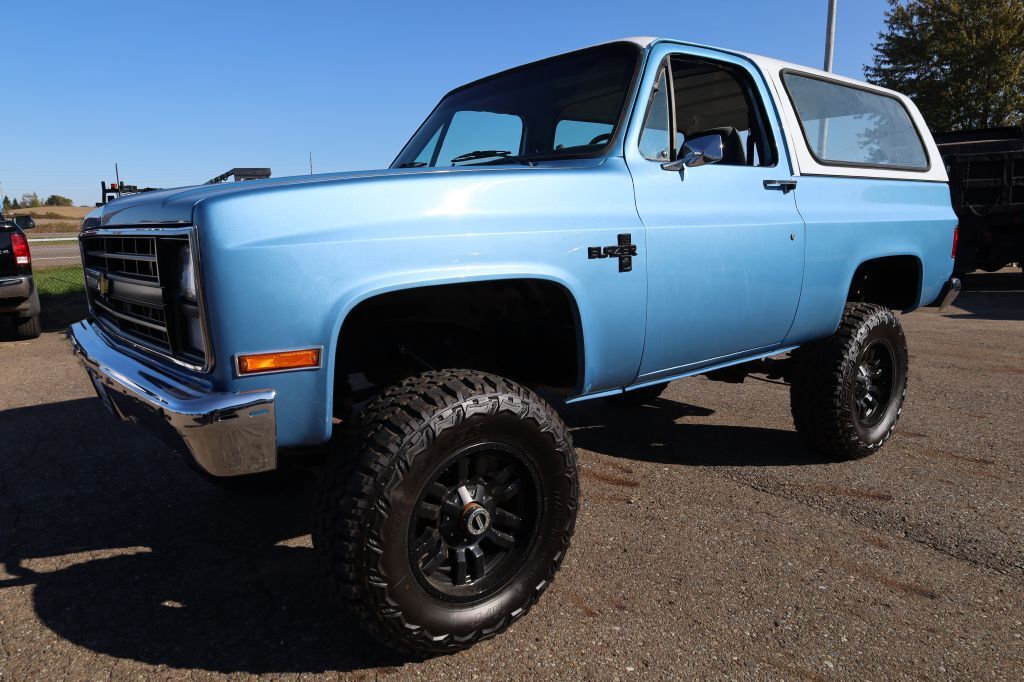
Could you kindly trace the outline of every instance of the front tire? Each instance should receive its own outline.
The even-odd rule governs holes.
[[[313,539],[333,592],[380,640],[418,656],[453,652],[500,633],[529,609],[552,580],[568,548],[575,522],[579,491],[575,454],[567,429],[553,409],[531,391],[503,378],[474,371],[448,370],[408,378],[371,401],[363,415],[354,462],[340,456],[327,468],[318,498]]]
[[[795,365],[791,385],[791,409],[796,429],[804,442],[814,450],[838,459],[853,459],[867,456],[879,449],[891,436],[901,413],[907,385],[908,369],[907,344],[900,321],[887,307],[868,303],[847,303],[838,329],[831,338],[803,346],[795,351],[792,359]]]

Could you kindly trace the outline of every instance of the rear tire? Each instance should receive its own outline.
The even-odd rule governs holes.
[[[907,385],[908,369],[907,344],[900,321],[889,308],[869,303],[847,303],[839,328],[831,338],[800,347],[793,354],[794,367],[791,388],[791,408],[796,430],[809,447],[836,459],[853,459],[867,456],[879,449],[891,436],[901,413]]]
[[[531,607],[554,577],[568,549],[575,522],[579,491],[575,454],[568,431],[555,411],[533,392],[501,377],[468,370],[446,370],[410,377],[370,401],[357,426],[356,451],[327,465],[318,498],[312,537],[333,594],[383,642],[418,656],[455,652],[502,631]]]
[[[14,322],[13,331],[14,338],[18,340],[28,340],[38,338],[41,334],[41,328],[39,315],[38,314],[28,318],[16,318]]]

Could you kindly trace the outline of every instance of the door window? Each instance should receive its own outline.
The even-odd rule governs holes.
[[[670,61],[675,105],[675,126],[683,140],[714,134],[721,135],[723,142],[723,157],[718,165],[774,166],[774,150],[763,122],[762,110],[749,77],[742,69],[725,64],[675,55]]]

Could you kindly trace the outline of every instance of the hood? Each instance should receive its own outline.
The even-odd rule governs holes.
[[[244,181],[168,189],[128,195],[97,208],[86,216],[85,227],[99,227],[181,225],[192,224],[196,206],[207,199],[249,193],[258,193],[303,185],[324,186],[349,183],[372,178],[390,177],[435,176],[439,174],[460,175],[467,173],[482,173],[523,168],[515,165],[392,169],[384,169],[295,176],[273,179]],[[592,167],[602,165],[604,158],[564,160],[555,162],[536,162],[535,168],[553,167],[568,168]]]
[[[375,170],[296,176],[271,179],[201,185],[160,190],[129,195],[112,201],[95,209],[86,216],[86,225],[108,227],[148,225],[192,224],[195,206],[205,199],[227,195],[300,185],[340,182],[353,179],[407,173],[408,169],[383,169]]]

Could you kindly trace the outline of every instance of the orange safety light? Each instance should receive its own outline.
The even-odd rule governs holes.
[[[237,368],[239,375],[248,375],[261,373],[316,368],[320,368],[321,348],[305,349],[242,355],[237,356]]]

